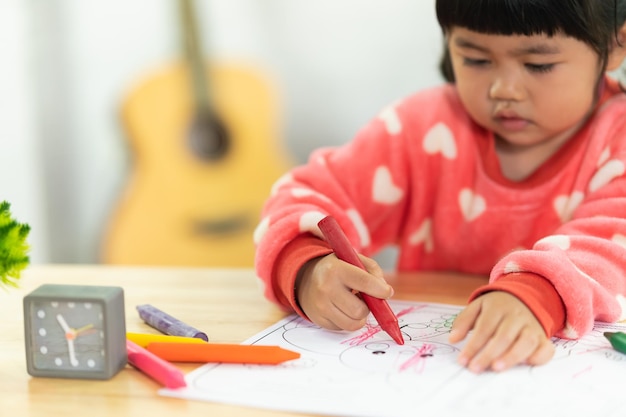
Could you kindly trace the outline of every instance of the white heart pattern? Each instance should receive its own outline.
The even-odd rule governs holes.
[[[280,178],[278,178],[272,186],[271,190],[271,194],[272,196],[276,195],[279,189],[279,188],[288,183],[293,181],[293,177],[291,173],[287,173],[283,174]]]
[[[601,166],[607,161],[608,161],[611,155],[610,154],[610,149],[608,148],[606,148],[601,154],[598,161],[597,166]]]
[[[584,193],[577,191],[573,192],[571,196],[562,195],[555,198],[553,203],[553,207],[558,215],[562,222],[568,222],[572,217],[573,213],[584,200]]]
[[[397,135],[402,132],[402,124],[394,107],[388,107],[379,114],[379,118],[384,122],[387,131],[389,135]]]
[[[592,179],[589,184],[589,190],[593,192],[601,188],[609,183],[614,179],[622,175],[626,172],[626,168],[623,162],[619,160],[610,160],[599,169],[596,173]]]
[[[614,235],[613,235],[611,240],[615,243],[616,243],[626,248],[626,236],[625,236],[621,234],[616,234]]]
[[[472,190],[465,188],[460,192],[459,197],[459,202],[462,213],[466,221],[470,222],[474,220],[480,216],[486,209],[486,204],[485,200],[481,195],[475,194]]]
[[[256,227],[253,233],[253,240],[256,246],[257,245],[258,245],[263,237],[265,235],[269,228],[270,222],[270,216],[263,218],[259,224]]]
[[[346,211],[347,216],[351,219],[359,235],[360,241],[362,247],[366,247],[370,245],[371,241],[370,234],[368,229],[362,218],[358,212],[358,211],[352,209]]]
[[[560,332],[561,336],[565,338],[574,340],[579,338],[579,334],[570,323],[566,322],[566,323],[562,331]]]
[[[307,188],[299,187],[295,187],[290,190],[291,193],[294,198],[305,198],[313,195],[316,193],[312,190]]]
[[[549,245],[553,245],[557,247],[562,250],[568,250],[571,246],[571,240],[569,236],[565,235],[552,235],[541,239],[535,244],[538,245],[546,244]]]
[[[509,261],[505,266],[503,271],[505,274],[522,272],[522,267],[521,269],[520,265],[515,262],[511,261]]]
[[[451,160],[456,158],[457,154],[457,149],[455,139],[450,129],[444,123],[438,123],[429,130],[425,136],[423,142],[423,147],[426,153],[433,155],[439,153],[441,153],[446,158]]]
[[[410,245],[416,245],[423,244],[426,252],[431,253],[434,248],[434,243],[432,233],[432,219],[425,219],[418,230],[410,236],[409,241]]]
[[[389,169],[385,166],[381,166],[376,169],[373,181],[372,188],[372,197],[375,202],[383,204],[391,205],[400,201],[404,194],[402,190],[394,184]]]
[[[300,232],[311,232],[319,237],[324,237],[321,231],[317,225],[325,216],[324,214],[318,211],[309,211],[301,215],[299,223],[299,228]]]

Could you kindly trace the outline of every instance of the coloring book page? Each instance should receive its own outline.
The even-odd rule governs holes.
[[[276,345],[302,353],[301,358],[275,365],[206,364],[186,376],[188,387],[176,390],[162,389],[159,393],[166,396],[320,415],[371,417],[426,416],[428,412],[441,416],[501,416],[504,411],[507,416],[566,416],[623,417],[626,409],[626,396],[622,382],[626,376],[626,355],[615,351],[602,333],[606,331],[626,331],[625,324],[596,323],[592,332],[577,341],[554,339],[556,353],[548,364],[536,367],[523,365],[500,373],[489,372],[474,374],[457,364],[456,359],[462,344],[451,345],[448,341],[449,328],[462,307],[441,304],[391,301],[390,305],[398,317],[406,344],[398,345],[378,326],[372,315],[364,328],[355,332],[331,331],[322,329],[295,315],[287,317],[249,340],[244,344]]]

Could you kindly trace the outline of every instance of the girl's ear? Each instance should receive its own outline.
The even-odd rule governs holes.
[[[609,55],[607,66],[607,71],[612,71],[618,69],[626,58],[626,22],[617,33],[616,38],[614,42],[613,47]]]

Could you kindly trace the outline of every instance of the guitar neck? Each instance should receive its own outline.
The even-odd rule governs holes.
[[[193,93],[196,109],[203,113],[209,112],[211,108],[211,101],[209,96],[210,88],[205,69],[205,63],[202,44],[199,33],[197,17],[194,0],[179,0],[179,5],[183,40],[185,56],[190,70],[191,86]]]

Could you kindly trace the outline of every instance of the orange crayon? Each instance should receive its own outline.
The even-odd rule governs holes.
[[[146,349],[162,359],[173,362],[195,362],[202,363],[213,362],[228,363],[251,364],[278,364],[286,361],[300,358],[300,353],[284,349],[278,346],[264,345],[248,345],[208,343],[200,344],[174,343],[165,343],[155,342],[147,345]]]

